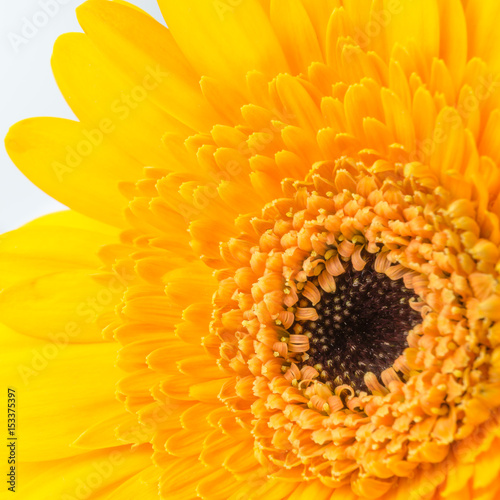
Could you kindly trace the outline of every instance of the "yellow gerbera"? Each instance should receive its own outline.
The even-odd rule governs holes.
[[[23,500],[129,499],[288,500],[491,500],[500,498],[500,223],[500,31],[497,27],[500,5],[497,0],[159,0],[169,30],[135,7],[122,1],[88,0],[77,12],[85,34],[69,33],[58,40],[53,55],[53,74],[79,122],[40,117],[15,124],[6,140],[10,157],[33,182],[73,210],[37,220],[0,239],[0,299],[2,363],[17,394],[18,441],[17,490]]]

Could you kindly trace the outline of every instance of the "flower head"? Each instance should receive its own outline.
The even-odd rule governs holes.
[[[22,248],[35,236],[79,242],[73,258],[55,245],[47,250],[48,258],[4,286],[0,306],[5,325],[21,334],[45,339],[75,314],[86,320],[63,356],[96,356],[95,367],[78,363],[78,377],[102,371],[107,389],[83,400],[85,409],[105,401],[96,418],[84,417],[61,434],[52,461],[73,457],[68,469],[116,450],[128,465],[95,489],[102,498],[130,498],[144,483],[149,498],[260,499],[497,499],[500,386],[499,372],[500,170],[495,138],[499,129],[499,66],[495,22],[499,8],[494,1],[424,0],[272,0],[160,2],[169,30],[126,2],[89,0],[77,11],[85,34],[69,34],[57,41],[53,61],[55,77],[80,122],[43,118],[22,122],[13,128],[6,142],[12,158],[33,181],[74,210],[99,221],[94,223],[73,213],[50,217],[4,237],[7,247],[20,238]],[[6,338],[29,348],[29,341],[9,331]],[[43,461],[44,443],[40,443],[31,460]],[[32,320],[19,313],[39,303]],[[107,399],[116,381],[117,401]]]

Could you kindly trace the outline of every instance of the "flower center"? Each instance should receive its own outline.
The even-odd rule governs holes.
[[[383,371],[391,366],[407,347],[407,334],[421,319],[421,314],[410,307],[409,300],[418,298],[413,291],[405,287],[402,279],[393,280],[384,274],[378,273],[368,264],[363,271],[356,271],[351,267],[344,273],[336,278],[336,290],[333,294],[320,289],[321,298],[315,307],[318,317],[316,321],[298,321],[290,328],[297,333],[303,333],[308,336],[311,344],[303,363],[312,366],[318,371],[322,380],[330,386],[349,385],[357,392],[368,390],[363,378],[368,371],[379,377]]]

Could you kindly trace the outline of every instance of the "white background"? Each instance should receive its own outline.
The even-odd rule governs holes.
[[[37,188],[19,172],[5,151],[4,140],[10,126],[20,120],[35,116],[52,116],[68,118],[75,118],[60,94],[51,72],[50,59],[54,42],[61,33],[81,30],[76,20],[75,7],[84,2],[80,0],[2,0],[0,9],[0,233],[14,229],[38,216],[65,208]],[[43,5],[48,3],[56,4],[51,12],[55,12],[58,6],[58,12],[48,17],[47,23],[36,32],[26,43],[15,42],[16,35],[22,37],[26,21],[33,22],[34,18],[43,20]],[[156,0],[135,0],[132,2],[163,22]]]

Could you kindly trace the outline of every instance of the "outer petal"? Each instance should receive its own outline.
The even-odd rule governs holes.
[[[196,0],[188,2],[173,2],[169,0],[160,0],[159,3],[167,23],[175,39],[188,59],[200,74],[219,78],[224,81],[241,82],[248,71],[257,70],[271,76],[288,69],[283,53],[264,11],[257,0],[246,0],[233,7],[227,2],[208,0]]]
[[[89,453],[76,457],[42,463],[27,464],[22,462],[19,466],[19,487],[17,492],[22,500],[51,500],[55,499],[68,500],[87,498],[94,500],[106,500],[123,485],[139,474],[150,460],[151,451],[150,446],[144,445],[137,448],[126,446],[112,448]],[[139,483],[147,491],[151,491],[150,486]],[[136,496],[124,496],[120,498],[140,498]]]
[[[159,493],[158,478],[158,469],[151,467],[131,477],[120,486],[113,491],[107,500],[121,500],[125,498],[142,499],[153,499],[158,498]]]
[[[69,344],[61,334],[52,343],[20,335],[0,324],[1,363],[2,379],[17,391],[18,411],[18,429],[20,442],[26,443],[19,458],[25,461],[38,461],[53,460],[80,454],[86,451],[71,446],[72,442],[93,423],[125,412],[123,405],[115,399],[115,384],[120,376],[120,371],[113,367],[117,349],[117,345],[104,343],[98,344]]]
[[[73,212],[64,212],[39,219],[19,229],[0,236],[0,289],[6,288],[17,283],[40,276],[57,272],[81,269],[96,270],[102,265],[96,254],[101,246],[115,241],[116,235],[103,233],[97,223],[84,229],[62,225],[64,217],[83,220]]]
[[[111,277],[107,284],[98,283],[90,276],[94,272],[76,270],[49,274],[13,285],[0,293],[0,318],[6,325],[26,335],[50,339],[54,335],[62,333],[72,338],[74,342],[102,342],[102,326],[99,319],[107,314],[113,314],[114,305],[118,302],[125,289],[124,284],[116,277]],[[27,316],[24,311],[30,311]]]
[[[110,144],[105,139],[105,134],[102,129],[87,127],[74,121],[54,118],[35,118],[19,122],[11,128],[6,138],[6,147],[11,158],[18,167],[32,182],[62,203],[79,212],[103,222],[120,227],[124,224],[123,213],[127,201],[118,190],[118,181],[135,181],[140,177],[143,166]]]
[[[139,83],[143,81],[148,71],[157,77],[158,86],[149,98],[168,114],[194,130],[208,131],[216,122],[220,122],[220,117],[202,97],[198,83],[199,77],[190,66],[176,44],[169,30],[150,17],[124,5],[100,0],[91,0],[81,5],[77,11],[79,21],[85,32],[102,53],[108,57],[111,64],[124,73],[131,81]]]
[[[73,211],[69,210],[65,210],[56,212],[37,218],[23,226],[26,227],[59,226],[65,228],[72,228],[101,233],[109,236],[110,240],[116,238],[119,233],[119,229],[104,223],[102,223]]]
[[[152,95],[158,92],[158,87],[163,78],[153,66],[143,67],[143,75],[131,80],[105,58],[85,34],[77,33],[69,33],[60,37],[55,45],[52,60],[52,68],[60,89],[72,109],[83,124],[92,129],[100,129],[102,122],[108,122],[111,132],[106,134],[105,140],[115,144],[119,148],[144,165],[161,167],[166,164],[166,151],[160,139],[166,132],[178,132],[185,136],[193,131],[174,119],[155,104]]]

